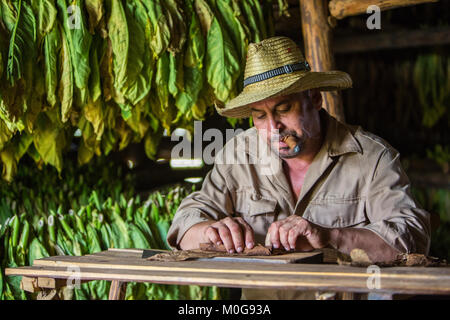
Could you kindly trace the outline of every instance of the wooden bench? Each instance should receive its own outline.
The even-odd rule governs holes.
[[[361,268],[331,264],[285,264],[228,262],[222,261],[191,261],[171,262],[149,261],[142,258],[142,250],[134,249],[109,249],[109,250],[83,256],[56,256],[35,260],[32,266],[13,268],[7,268],[4,273],[8,276],[22,276],[22,289],[31,292],[41,291],[38,298],[43,299],[58,298],[57,289],[68,285],[75,278],[81,283],[94,280],[106,280],[112,282],[109,294],[111,300],[123,299],[127,282],[146,282],[164,284],[211,286],[243,288],[289,289],[340,292],[353,293],[369,293],[388,297],[394,294],[417,294],[450,295],[450,268],[446,267],[399,267],[381,268],[379,274],[379,289],[370,289],[367,280],[375,275],[365,268]]]

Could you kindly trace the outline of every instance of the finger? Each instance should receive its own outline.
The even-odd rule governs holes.
[[[206,230],[205,234],[211,242],[217,245],[221,245],[222,243],[220,236],[217,229],[215,227],[209,226]]]
[[[288,240],[288,235],[290,228],[291,230],[291,226],[289,223],[285,223],[279,227],[279,234],[280,242],[287,252],[288,251],[290,250],[290,246]]]
[[[218,231],[221,239],[227,251],[228,252],[233,253],[234,251],[234,246],[232,237],[231,233],[229,229],[226,225],[222,223],[218,228]]]
[[[254,232],[250,225],[243,219],[242,218],[238,218],[237,220],[240,224],[244,231],[244,234],[245,244],[248,249],[252,249],[254,246]]]
[[[228,227],[228,228],[231,232],[232,240],[234,244],[234,247],[237,252],[242,252],[244,247],[244,242],[243,231],[241,228],[240,224],[235,221],[232,219],[227,219],[222,222]]]
[[[277,249],[280,247],[279,230],[279,222],[273,222],[270,226],[268,232],[270,235],[270,241],[272,244],[273,248]]]
[[[296,249],[296,245],[298,237],[299,237],[299,232],[297,228],[295,227],[294,227],[290,229],[288,233],[288,243],[291,250],[295,250]]]

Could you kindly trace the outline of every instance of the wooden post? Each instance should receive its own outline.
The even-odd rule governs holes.
[[[28,277],[23,276],[20,283],[20,289],[21,289],[25,291],[33,293],[41,291],[38,285],[38,278]]]
[[[332,31],[328,21],[328,0],[299,0],[300,8],[300,12],[302,23],[302,30],[305,49],[305,57],[311,66],[312,71],[329,71],[334,70],[335,66],[334,57],[331,50],[332,46]],[[328,113],[344,123],[344,114],[340,94],[336,91],[322,92],[323,102],[323,107],[329,112]]]
[[[348,16],[359,15],[367,12],[367,8],[372,5],[375,5],[379,7],[381,11],[395,8],[420,4],[423,3],[436,2],[439,0],[331,0],[329,3],[330,14],[337,19],[342,19]]]
[[[112,282],[111,280],[111,285],[109,293],[109,300],[123,300],[125,297],[127,283],[126,282],[122,282],[117,280],[113,280]]]

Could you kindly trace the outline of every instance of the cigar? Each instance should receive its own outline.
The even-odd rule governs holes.
[[[298,152],[299,150],[299,146],[297,144],[296,139],[292,136],[286,136],[282,138],[282,141],[287,144],[289,148],[295,152]]]

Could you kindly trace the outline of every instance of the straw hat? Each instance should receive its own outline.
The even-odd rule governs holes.
[[[244,75],[244,89],[239,95],[224,105],[217,105],[216,108],[219,114],[223,116],[235,118],[245,118],[251,116],[249,104],[269,98],[285,95],[316,88],[322,91],[338,90],[352,87],[352,81],[350,77],[347,73],[339,71],[312,72],[301,51],[294,41],[286,37],[273,37],[264,40],[258,43],[251,43],[248,48],[246,65]]]

